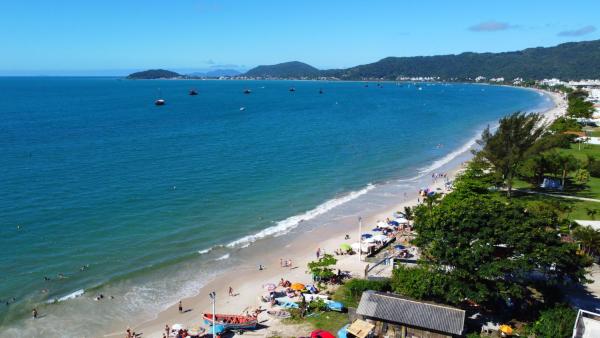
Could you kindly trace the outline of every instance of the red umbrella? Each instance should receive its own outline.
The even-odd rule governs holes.
[[[311,333],[311,338],[336,338],[333,334],[327,331],[323,330],[316,330]]]

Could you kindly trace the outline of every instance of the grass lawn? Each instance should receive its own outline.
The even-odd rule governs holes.
[[[570,154],[578,159],[583,161],[587,161],[587,156],[596,157],[600,159],[600,145],[581,144],[573,143],[569,149],[565,149],[559,148],[558,151],[564,154]]]
[[[543,201],[556,204],[561,206],[558,210],[564,210],[561,214],[571,220],[600,220],[600,202],[595,202],[583,201],[536,194],[519,194],[514,197],[524,201]],[[597,214],[592,217],[592,216],[588,214],[588,210],[597,210]]]
[[[302,318],[295,318],[285,319],[283,323],[296,324],[306,324],[310,325],[314,329],[320,329],[328,331],[334,334],[345,325],[349,323],[348,314],[332,311],[326,312],[318,312],[315,314],[308,317]]]

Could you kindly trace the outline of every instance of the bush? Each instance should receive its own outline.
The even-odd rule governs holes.
[[[459,303],[464,297],[461,286],[454,283],[449,275],[439,272],[433,271],[424,266],[412,267],[408,267],[401,265],[393,271],[392,284],[393,289],[396,293],[420,300],[430,300],[454,304]]]
[[[588,165],[587,169],[590,175],[590,176],[600,178],[600,161],[596,160],[594,157],[590,157],[589,159],[588,157]]]
[[[538,319],[532,326],[530,331],[538,337],[567,338],[571,337],[575,320],[577,315],[576,311],[565,304],[560,304],[552,308],[542,311]]]
[[[345,283],[345,287],[347,295],[353,297],[360,297],[364,291],[370,290],[377,291],[391,291],[390,280],[377,280],[355,279],[351,279]]]

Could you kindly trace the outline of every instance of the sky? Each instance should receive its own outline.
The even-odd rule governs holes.
[[[464,52],[501,52],[540,46],[553,46],[564,42],[600,39],[600,0],[580,0],[575,2],[530,0],[452,0],[388,0],[355,1],[347,0],[296,1],[280,0],[31,0],[0,0],[0,75],[124,75],[134,71],[156,68],[185,72],[224,68],[246,70],[258,65],[298,60],[322,69],[343,68],[373,62],[388,56],[407,56],[453,54]]]

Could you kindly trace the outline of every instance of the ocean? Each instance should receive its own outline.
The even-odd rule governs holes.
[[[300,231],[311,219],[314,223],[354,202],[373,206],[386,202],[380,191],[427,175],[468,151],[483,128],[514,111],[541,111],[553,105],[550,99],[531,90],[472,84],[393,83],[278,81],[127,80],[120,78],[0,77],[0,249],[0,336],[90,336],[102,331],[110,322],[127,323],[148,318],[183,297],[193,295],[209,278],[225,268],[232,268],[245,246],[260,245],[261,238],[283,235],[291,231]],[[33,306],[45,314],[43,325],[35,325],[28,319]],[[110,306],[100,306],[92,299],[99,293],[116,297]],[[167,100],[164,106],[153,105],[158,96]],[[187,94],[193,87],[199,92],[195,97]],[[414,185],[399,185],[406,189],[415,189]]]

